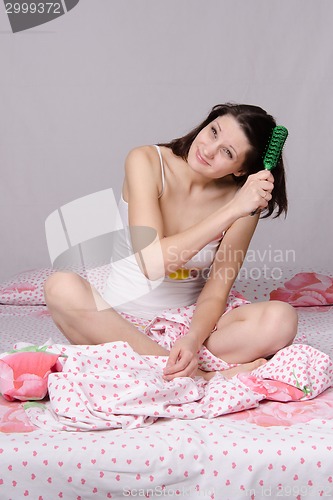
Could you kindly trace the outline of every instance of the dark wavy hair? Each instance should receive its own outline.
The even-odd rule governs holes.
[[[252,105],[227,103],[214,106],[205,120],[199,125],[183,137],[175,139],[168,143],[158,144],[170,148],[175,155],[180,157],[187,161],[189,150],[193,141],[200,131],[213,121],[220,116],[227,115],[233,116],[238,122],[246,136],[251,146],[246,156],[243,166],[247,172],[241,176],[234,176],[235,182],[241,186],[245,183],[248,176],[263,169],[263,157],[272,133],[273,128],[277,125],[275,119],[260,107]],[[269,217],[274,213],[274,218],[279,216],[284,212],[286,216],[288,206],[285,177],[285,170],[282,155],[276,167],[273,171],[274,179],[274,188],[272,192],[272,199],[269,201],[267,209],[263,212],[262,218]]]

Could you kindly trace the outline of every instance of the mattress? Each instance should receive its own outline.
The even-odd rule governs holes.
[[[54,430],[36,427],[28,417],[27,404],[19,401],[8,402],[0,395],[0,499],[93,499],[134,497],[155,498],[201,498],[227,500],[287,497],[301,499],[333,496],[333,389],[329,388],[313,399],[302,401],[279,402],[264,400],[254,408],[210,418],[159,418],[151,424],[132,428],[119,428],[96,430]],[[239,279],[235,287],[252,300],[265,300],[282,297],[297,306],[299,318],[299,329],[295,342],[312,346],[333,358],[333,307],[330,300],[332,280],[327,274],[303,273],[302,278],[286,287],[296,270],[290,270],[279,280],[262,280]],[[66,341],[52,321],[43,300],[40,284],[45,278],[45,270],[33,270],[4,284],[0,288],[0,352],[9,351],[17,342],[41,345],[46,343],[66,345]]]

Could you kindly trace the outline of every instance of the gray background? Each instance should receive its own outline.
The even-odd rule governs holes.
[[[74,9],[54,21],[24,32],[12,34],[3,4],[0,8],[0,238],[0,280],[27,269],[50,266],[43,224],[48,215],[62,205],[82,196],[111,187],[118,198],[120,192],[124,158],[129,150],[137,145],[166,141],[186,132],[203,119],[214,104],[229,101],[257,104],[265,108],[289,129],[290,135],[285,147],[290,207],[287,219],[261,221],[251,246],[261,256],[267,249],[294,250],[296,258],[295,268],[332,268],[332,150],[333,26],[333,2],[329,0],[81,0]]]

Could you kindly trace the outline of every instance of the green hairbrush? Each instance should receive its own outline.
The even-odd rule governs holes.
[[[271,136],[265,152],[263,158],[264,169],[268,170],[270,171],[276,167],[280,159],[283,147],[288,135],[288,131],[287,128],[281,125],[278,125],[273,128]],[[259,212],[256,210],[251,213],[252,216]]]
[[[270,170],[274,169],[277,165],[280,159],[283,147],[288,135],[288,131],[287,128],[281,125],[279,125],[274,127],[271,137],[264,155],[263,160],[264,167],[266,170]]]

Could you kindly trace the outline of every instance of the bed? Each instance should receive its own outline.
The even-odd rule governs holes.
[[[0,396],[0,499],[95,499],[133,497],[156,498],[201,498],[227,500],[288,497],[296,499],[333,497],[333,388],[329,387],[312,400],[283,402],[263,400],[256,407],[211,418],[199,417],[190,419],[162,417],[152,421],[143,421],[140,425],[115,428],[53,430],[47,427],[37,427],[29,417],[29,402],[9,401]],[[296,273],[294,269],[285,269],[278,279],[267,278],[252,279],[251,274],[242,273],[235,286],[236,290],[253,300],[283,299],[296,306],[299,314],[299,330],[294,344],[309,345],[333,357],[333,280],[329,272],[314,270]],[[49,268],[24,272],[0,285],[0,353],[9,352],[14,346],[54,344],[66,346],[66,341],[51,320],[43,300],[42,283],[51,272]],[[107,265],[91,273],[90,277],[97,289],[102,287],[107,273]],[[39,403],[33,402],[30,408],[40,410]]]

